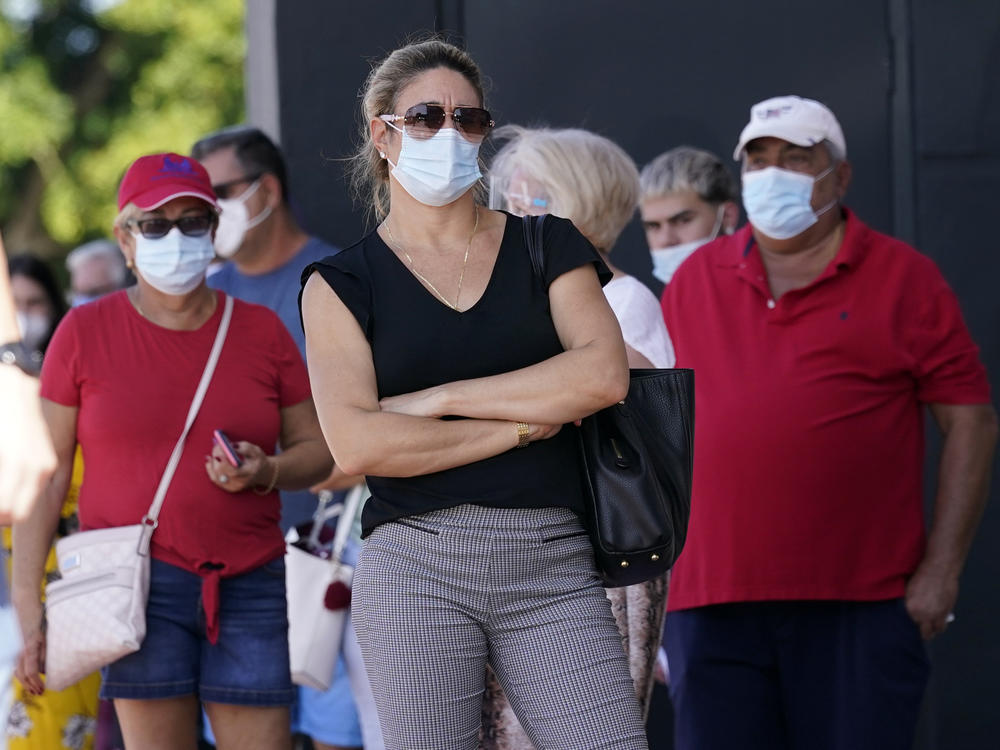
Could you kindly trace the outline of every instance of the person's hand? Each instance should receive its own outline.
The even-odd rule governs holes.
[[[230,464],[223,451],[218,445],[213,445],[212,454],[206,457],[205,469],[209,478],[215,485],[228,492],[235,493],[257,486],[265,488],[271,485],[275,470],[274,457],[268,457],[259,446],[245,441],[235,442],[234,447],[243,460],[242,466],[237,468]]]
[[[45,637],[42,625],[42,606],[40,601],[35,601],[29,605],[16,607],[23,638],[23,647],[19,655],[15,669],[15,675],[30,695],[41,695],[44,691],[44,683],[41,676],[45,669]]]
[[[441,396],[442,392],[439,387],[431,387],[420,391],[383,398],[379,402],[381,410],[384,411],[413,416],[438,418],[444,416],[442,406]]]
[[[38,394],[39,381],[10,365],[2,364],[0,368],[0,412],[3,416],[3,425],[0,429],[0,526],[26,519],[33,505],[55,470],[57,462],[50,435],[41,413]]]
[[[365,481],[364,475],[351,475],[347,474],[341,469],[335,465],[329,476],[325,479],[309,488],[310,492],[317,493],[326,490],[334,491],[347,490]]]
[[[952,613],[957,600],[959,586],[957,576],[923,562],[907,583],[905,594],[905,605],[910,617],[918,624],[923,640],[928,640],[943,632],[954,617]]]

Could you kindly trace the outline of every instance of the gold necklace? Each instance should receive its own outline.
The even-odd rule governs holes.
[[[387,221],[383,223],[390,242],[403,253],[413,274],[419,279],[445,304],[453,310],[460,311],[458,305],[472,241],[478,229],[479,217],[478,204],[475,204],[475,221],[473,229],[468,239],[458,285],[458,289],[454,304],[445,298],[430,281],[416,270],[412,259],[404,247],[395,240]]]

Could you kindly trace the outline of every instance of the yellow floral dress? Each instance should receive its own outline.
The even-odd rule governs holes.
[[[9,750],[93,750],[98,708],[98,693],[100,685],[100,673],[96,673],[61,691],[45,691],[40,697],[27,694],[17,679],[13,678],[14,700],[6,729],[6,737]],[[83,467],[80,450],[77,446],[70,488],[61,511],[60,534],[69,526],[75,526],[78,495],[82,481]],[[56,570],[54,548],[50,551],[46,565],[46,578]],[[11,546],[10,528],[3,528],[3,545],[9,550]]]

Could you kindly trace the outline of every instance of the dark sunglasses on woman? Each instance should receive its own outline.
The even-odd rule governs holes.
[[[175,220],[159,217],[129,221],[128,226],[137,226],[141,234],[147,239],[158,239],[163,237],[176,225],[182,234],[193,237],[199,237],[204,235],[212,228],[215,218],[212,214],[202,214],[181,216]]]
[[[425,139],[431,137],[444,126],[446,115],[450,117],[455,128],[470,140],[478,140],[484,138],[495,125],[488,110],[475,107],[456,107],[449,112],[439,105],[423,103],[410,107],[403,115],[387,114],[379,116],[385,121],[391,123],[402,120],[407,133],[413,137]]]

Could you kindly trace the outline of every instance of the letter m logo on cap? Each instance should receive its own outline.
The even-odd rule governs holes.
[[[190,159],[183,157],[178,157],[167,154],[163,158],[163,162],[157,174],[153,179],[164,179],[180,177],[193,177],[196,173]]]

